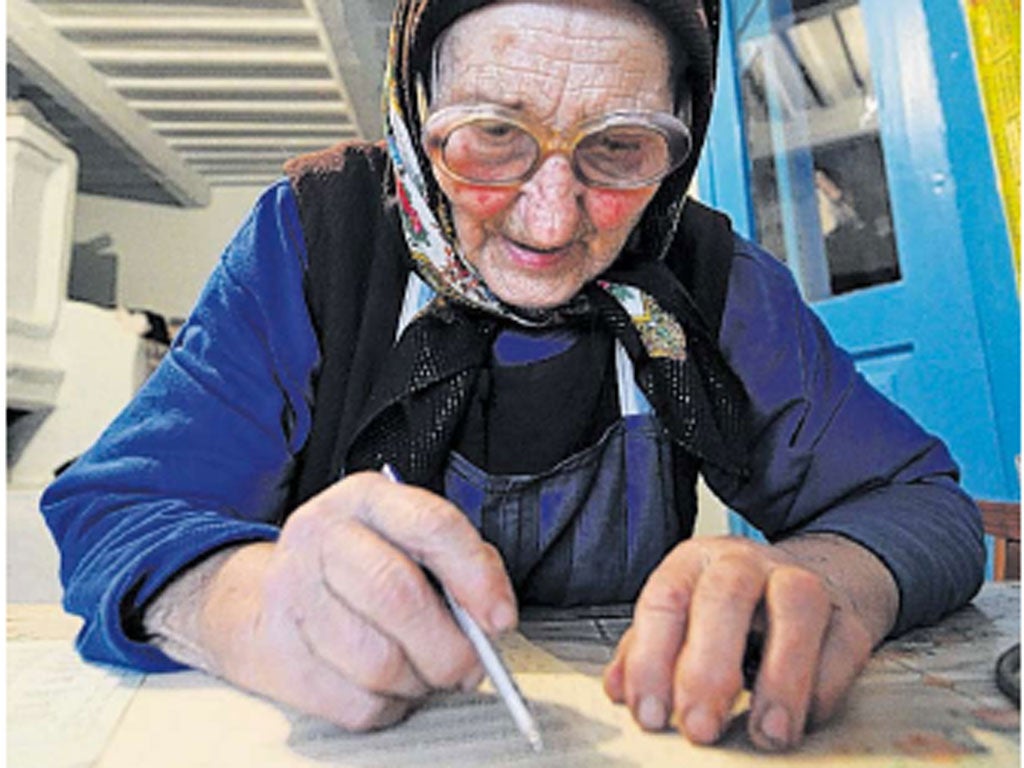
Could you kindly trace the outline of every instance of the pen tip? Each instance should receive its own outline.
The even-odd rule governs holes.
[[[534,752],[542,752],[544,748],[543,742],[540,733],[535,731],[528,735],[528,738],[530,745]]]

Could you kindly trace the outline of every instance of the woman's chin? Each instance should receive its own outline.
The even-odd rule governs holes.
[[[511,285],[504,283],[493,285],[488,281],[489,286],[494,294],[506,304],[518,308],[531,311],[536,311],[550,309],[566,304],[579,290],[582,286],[576,284],[566,285],[559,282],[553,284],[537,281],[530,281],[526,284],[519,284]]]

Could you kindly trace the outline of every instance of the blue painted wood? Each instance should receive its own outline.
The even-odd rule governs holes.
[[[927,426],[944,437],[963,466],[965,487],[975,495],[1000,497],[1020,495],[1014,478],[1008,477],[1004,468],[1017,449],[1003,444],[995,417],[996,410],[977,306],[979,298],[969,268],[968,222],[963,215],[963,205],[986,205],[960,188],[962,169],[952,165],[950,153],[984,132],[982,123],[962,124],[961,105],[942,101],[938,77],[949,52],[930,36],[926,13],[942,4],[960,10],[955,0],[922,3],[861,0],[861,5],[871,52],[883,146],[903,276],[904,295],[897,298],[877,289],[837,298],[818,306],[823,317],[838,339],[862,355],[871,348],[910,343],[913,357],[898,378],[898,401]],[[988,164],[989,152],[976,146],[970,154],[974,165]],[[977,90],[960,93],[960,101],[977,100]],[[1011,265],[1008,247],[1002,256],[1007,266]],[[1012,324],[1015,312],[998,322]],[[1002,288],[1013,290],[1012,278]],[[956,134],[949,120],[958,120]]]
[[[1021,414],[1020,302],[1012,260],[1012,249],[990,144],[968,28],[960,3],[955,0],[933,0],[924,4],[927,27],[933,50],[942,53],[935,56],[938,91],[947,126],[949,159],[968,275],[978,323],[980,341],[984,349],[995,425],[999,436],[1004,476],[1003,494],[997,486],[986,490],[997,498],[1019,499],[1020,491],[1016,457],[1020,454]]]
[[[838,341],[850,350],[861,372],[931,430],[944,437],[963,468],[965,488],[979,497],[1020,498],[1013,458],[1019,453],[1019,309],[1005,224],[1001,214],[963,18],[957,0],[862,0],[861,6],[871,54],[873,83],[879,104],[879,127],[902,274],[901,281],[818,301],[814,306]],[[734,40],[738,6],[747,30],[766,28],[758,7],[747,0],[725,2],[720,83],[700,191],[711,203],[731,213],[738,230],[749,234],[754,231]]]
[[[730,215],[735,231],[749,238],[755,233],[750,194],[750,175],[746,157],[746,142],[744,124],[740,110],[741,100],[734,48],[733,15],[730,3],[723,3],[721,7],[717,92],[704,149],[697,171],[698,188],[701,198]]]

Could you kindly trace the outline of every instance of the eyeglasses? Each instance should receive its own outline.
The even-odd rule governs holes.
[[[557,132],[545,125],[525,120],[510,111],[492,105],[449,106],[431,114],[424,126],[425,146],[432,161],[454,178],[470,183],[489,186],[514,186],[528,179],[548,156],[559,151],[569,156],[576,177],[587,186],[620,189],[639,188],[655,184],[681,165],[691,150],[691,136],[685,122],[665,113],[641,111],[618,111],[581,123],[565,133]]]

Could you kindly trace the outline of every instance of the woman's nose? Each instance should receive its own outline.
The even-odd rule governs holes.
[[[554,154],[545,159],[535,172],[522,186],[520,204],[524,206],[524,220],[531,245],[543,248],[553,248],[565,245],[572,241],[579,230],[583,214],[582,197],[585,187],[576,177],[569,159],[563,154]]]

